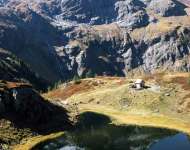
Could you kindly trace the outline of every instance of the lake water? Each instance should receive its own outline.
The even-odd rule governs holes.
[[[157,128],[142,127],[132,126],[118,126],[109,124],[109,119],[104,116],[96,116],[94,117],[91,113],[90,120],[88,115],[87,120],[83,118],[80,122],[81,124],[77,127],[75,131],[66,132],[64,136],[56,139],[52,141],[47,142],[36,147],[35,150],[190,150],[190,138],[185,134],[170,130]]]

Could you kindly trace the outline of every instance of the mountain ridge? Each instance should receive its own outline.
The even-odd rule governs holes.
[[[176,70],[189,71],[189,31],[190,29],[188,12],[185,10],[189,8],[180,2],[175,0],[160,1],[150,0],[124,0],[95,1],[85,1],[81,0],[75,1],[61,0],[40,1],[34,0],[30,1],[12,0],[7,1],[1,1],[0,14],[0,25],[1,31],[0,42],[0,47],[10,51],[16,55],[25,62],[30,65],[32,69],[42,77],[51,82],[56,82],[60,80],[67,80],[72,78],[76,75],[84,77],[89,72],[99,75],[111,75],[126,76],[129,71],[138,68],[146,72],[150,72],[160,67],[165,69]],[[188,3],[188,1],[183,1],[183,3]]]

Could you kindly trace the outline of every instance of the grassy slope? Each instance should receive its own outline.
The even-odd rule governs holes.
[[[88,111],[100,113],[106,115],[112,119],[112,123],[119,125],[124,124],[137,125],[159,127],[173,129],[190,134],[190,129],[189,125],[190,121],[190,94],[189,90],[190,88],[189,79],[190,73],[178,73],[172,74],[160,73],[155,74],[147,76],[140,76],[145,79],[147,85],[160,85],[160,92],[151,91],[150,89],[145,89],[141,91],[135,91],[130,88],[129,87],[132,82],[135,78],[99,77],[92,79],[86,79],[82,80],[80,84],[76,84],[72,82],[66,85],[62,85],[57,89],[43,95],[45,97],[55,101],[61,104],[64,101],[68,101],[69,105],[66,106],[70,112],[70,115],[77,115],[76,110],[74,105],[76,102],[79,109],[79,113],[87,112]],[[56,137],[62,133],[55,133],[48,135],[44,136],[40,136],[34,137],[28,140],[24,140],[22,144],[15,147],[14,146],[14,150],[26,150],[30,149],[38,144]],[[166,96],[166,92],[170,96]]]
[[[82,91],[71,96],[63,99],[61,95],[53,95],[54,91],[44,95],[50,98],[56,97],[63,101],[63,100],[67,100],[70,105],[77,103],[79,108],[81,112],[88,111],[92,111],[102,113],[114,118],[114,122],[128,124],[135,124],[155,126],[177,129],[181,131],[190,133],[190,129],[189,125],[190,121],[190,100],[189,91],[190,87],[189,82],[189,73],[176,73],[175,75],[162,73],[164,74],[157,74],[149,76],[143,77],[146,81],[147,85],[160,85],[160,92],[156,92],[149,89],[138,91],[133,90],[129,87],[133,79],[117,78],[107,78],[87,79],[80,83],[86,82],[91,85],[91,89]],[[70,87],[68,84],[68,87],[62,88],[63,91]]]
[[[190,131],[189,122],[178,118],[174,118],[167,116],[159,114],[155,115],[156,114],[150,115],[138,114],[125,112],[105,106],[95,105],[81,105],[80,110],[82,112],[87,112],[87,111],[100,113],[108,116],[111,117],[113,123],[119,125],[127,124],[128,125],[137,125],[154,127],[158,127],[172,129],[190,134]]]

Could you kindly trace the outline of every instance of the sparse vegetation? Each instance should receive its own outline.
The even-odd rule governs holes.
[[[58,88],[61,84],[62,84],[64,83],[60,80],[57,82],[56,82],[52,85],[48,87],[48,91],[54,90]]]
[[[80,84],[81,82],[81,78],[77,75],[76,74],[73,78],[73,82],[76,84]]]

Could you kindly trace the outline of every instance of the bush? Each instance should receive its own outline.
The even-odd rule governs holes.
[[[163,102],[164,100],[164,96],[162,95],[160,96],[159,97],[159,101]]]
[[[75,84],[80,84],[81,82],[81,78],[77,75],[76,74],[73,78],[74,85]]]
[[[48,91],[54,90],[58,88],[60,84],[61,86],[62,82],[60,79],[59,81],[54,83],[53,85],[48,87]]]

